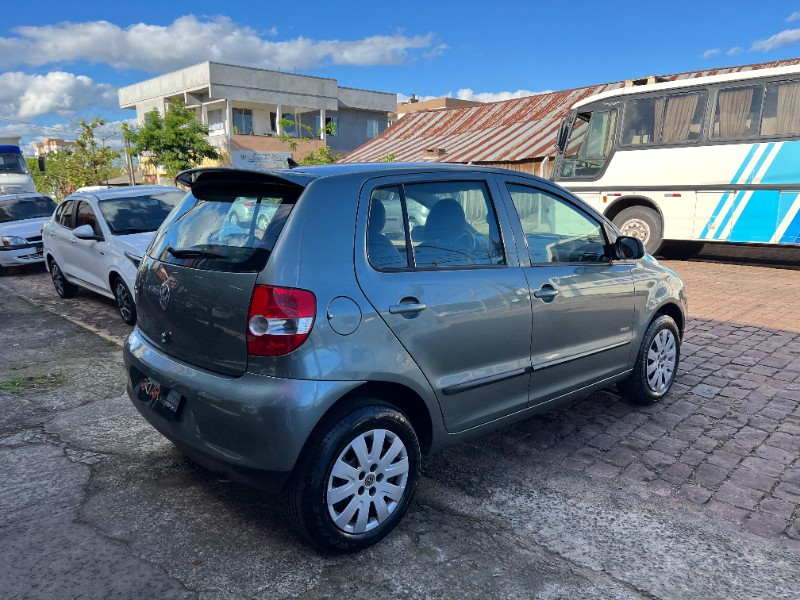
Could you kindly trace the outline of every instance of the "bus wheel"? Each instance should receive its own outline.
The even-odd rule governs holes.
[[[652,255],[658,251],[662,244],[663,228],[661,219],[657,212],[644,206],[634,206],[622,210],[617,216],[613,218],[613,222],[623,235],[640,239],[644,245],[646,252]]]
[[[662,256],[668,259],[683,260],[687,260],[694,257],[701,252],[704,246],[703,242],[686,241],[688,242],[668,242],[664,243],[660,253]]]

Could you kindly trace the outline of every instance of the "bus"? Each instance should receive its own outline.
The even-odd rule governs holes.
[[[562,123],[557,140],[557,155],[552,178],[608,217],[625,234],[642,240],[648,253],[683,259],[697,253],[707,243],[719,242],[800,246],[800,66],[795,65],[629,86],[591,96],[575,104]]]
[[[0,138],[0,195],[6,195],[31,192],[36,192],[35,185],[19,146],[20,136],[5,136]]]

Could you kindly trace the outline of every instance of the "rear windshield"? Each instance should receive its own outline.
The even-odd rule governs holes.
[[[112,233],[118,235],[122,235],[156,231],[175,206],[185,197],[185,193],[178,190],[160,193],[99,200],[99,207]]]
[[[55,203],[51,198],[44,196],[39,196],[0,201],[0,223],[4,223],[14,221],[35,218],[47,217],[51,216],[56,207]]]
[[[164,224],[148,250],[148,256],[168,263],[200,269],[239,272],[256,272],[263,269],[283,227],[302,190],[300,186],[271,184],[238,187],[234,190],[229,186],[212,186],[196,187]]]

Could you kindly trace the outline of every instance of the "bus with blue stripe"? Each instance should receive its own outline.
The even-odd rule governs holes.
[[[629,86],[587,98],[572,107],[559,132],[553,178],[611,219],[624,234],[640,238],[650,254],[661,253],[666,256],[687,257],[699,251],[704,244],[717,242],[783,245],[800,245],[800,66],[787,66]]]
[[[19,146],[20,136],[5,136],[0,138],[0,195],[7,195],[21,193],[36,192],[34,183]]]

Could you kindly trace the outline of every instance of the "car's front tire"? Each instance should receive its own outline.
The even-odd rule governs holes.
[[[135,325],[137,316],[134,299],[128,287],[120,277],[116,276],[111,280],[112,289],[119,313],[123,321],[129,325]]]
[[[286,504],[291,521],[300,536],[319,549],[328,552],[356,552],[378,542],[396,526],[406,511],[413,497],[419,477],[421,457],[418,438],[411,424],[404,415],[393,407],[374,399],[364,399],[331,415],[312,437],[303,452],[285,490]]]
[[[50,264],[50,272],[54,287],[58,295],[62,298],[66,299],[74,297],[77,292],[77,287],[73,284],[67,281],[56,261],[51,259]]]
[[[632,373],[627,379],[616,384],[622,395],[638,403],[649,404],[657,402],[669,392],[676,377],[680,356],[680,334],[676,323],[670,316],[662,314],[653,319],[643,337]]]

